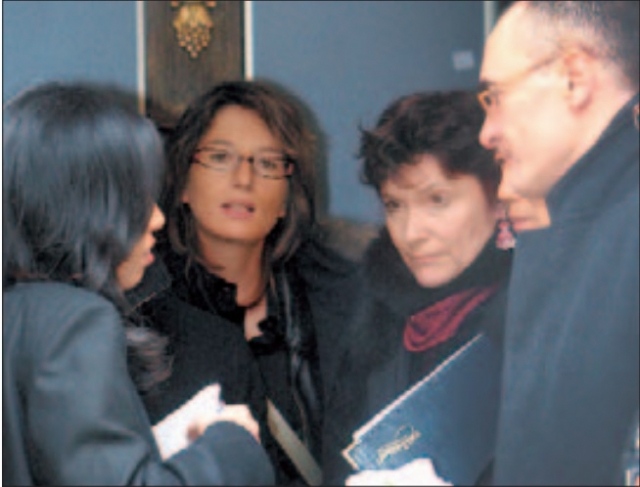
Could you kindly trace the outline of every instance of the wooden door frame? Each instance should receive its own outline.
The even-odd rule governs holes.
[[[145,19],[145,0],[135,0],[136,40],[136,72],[137,88],[138,112],[146,116],[148,107],[147,78],[147,53]],[[243,47],[243,63],[244,79],[253,79],[254,75],[254,61],[253,18],[254,0],[243,0],[242,16],[243,18],[242,35]]]

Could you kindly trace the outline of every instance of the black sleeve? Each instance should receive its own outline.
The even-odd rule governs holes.
[[[92,301],[74,305],[61,303],[53,318],[32,335],[25,386],[25,416],[31,461],[35,481],[52,485],[75,484],[149,485],[258,484],[273,483],[273,476],[268,459],[259,444],[242,428],[231,423],[212,425],[192,446],[162,464],[143,405],[127,371],[125,337],[119,315],[110,304],[96,296]]]

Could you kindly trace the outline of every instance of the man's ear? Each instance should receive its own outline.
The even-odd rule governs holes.
[[[566,87],[565,88],[565,97],[570,107],[575,110],[581,111],[591,103],[597,83],[597,70],[600,66],[595,57],[584,49],[576,48],[569,48],[563,55]]]

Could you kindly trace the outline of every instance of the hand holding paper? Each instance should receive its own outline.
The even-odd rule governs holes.
[[[259,426],[246,405],[225,406],[220,399],[220,384],[213,384],[202,389],[191,399],[152,428],[163,461],[183,449],[199,437],[211,424],[222,421],[228,421],[233,422],[247,429],[259,442]]]

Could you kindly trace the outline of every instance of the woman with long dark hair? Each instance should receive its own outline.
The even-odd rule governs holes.
[[[83,84],[48,83],[22,93],[3,108],[3,484],[69,484],[262,484],[272,482],[272,472],[261,446],[243,427],[223,421],[209,427],[190,447],[162,462],[139,393],[167,376],[162,341],[148,329],[125,317],[129,309],[122,292],[137,285],[153,258],[154,233],[164,225],[164,217],[155,203],[162,179],[163,157],[162,143],[152,123],[128,108],[120,91]]]
[[[340,333],[349,293],[344,288],[352,265],[321,243],[315,232],[315,142],[299,103],[281,89],[262,81],[235,81],[218,84],[190,104],[168,140],[169,168],[163,208],[167,215],[168,241],[160,253],[168,273],[158,272],[135,293],[143,303],[139,308],[155,328],[169,336],[175,374],[144,398],[153,421],[160,420],[209,381],[220,381],[226,403],[249,403],[262,425],[263,443],[269,451],[280,482],[318,482],[322,413],[322,373],[329,371],[335,334]],[[288,427],[296,439],[292,444],[277,433]],[[299,462],[301,450],[306,459],[315,457],[316,462]],[[276,418],[285,420],[274,427]]]

